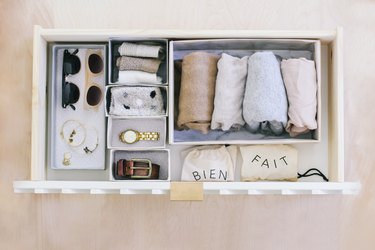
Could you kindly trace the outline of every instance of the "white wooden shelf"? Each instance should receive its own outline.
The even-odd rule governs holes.
[[[170,182],[147,182],[146,186],[144,182],[135,181],[123,182],[95,181],[14,181],[14,189],[15,193],[35,193],[39,194],[50,193],[75,194],[120,194],[129,195],[146,194],[165,195],[170,193]],[[357,194],[360,189],[360,184],[353,182],[346,182],[342,183],[334,182],[328,182],[324,183],[318,182],[203,182],[203,188],[204,194],[229,195],[262,195],[266,194],[289,195],[300,195],[345,194]]]

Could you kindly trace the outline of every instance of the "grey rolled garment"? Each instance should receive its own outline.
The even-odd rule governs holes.
[[[248,59],[248,71],[245,94],[243,104],[243,116],[247,125],[247,129],[251,132],[260,132],[264,134],[273,134],[278,135],[282,134],[287,123],[288,102],[285,89],[280,70],[280,66],[278,60],[272,52],[257,52]]]

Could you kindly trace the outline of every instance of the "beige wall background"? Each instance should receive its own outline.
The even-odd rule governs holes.
[[[134,1],[98,0],[16,1],[0,0],[0,211],[0,249],[206,249],[375,249],[375,171],[374,134],[375,112],[375,1],[299,1],[295,0],[281,1],[276,0],[254,1],[224,0],[154,1],[140,0]],[[167,196],[73,195],[49,195],[13,194],[12,181],[30,178],[30,170],[32,50],[32,33],[34,23],[51,28],[111,28],[136,29],[333,29],[337,26],[344,26],[345,86],[345,178],[349,181],[359,181],[364,185],[359,196],[237,196],[231,197],[207,196],[203,202],[170,202]]]

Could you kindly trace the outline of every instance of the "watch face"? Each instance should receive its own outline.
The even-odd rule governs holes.
[[[123,133],[123,138],[125,142],[130,144],[136,142],[137,140],[137,133],[135,131],[131,130],[128,130]]]

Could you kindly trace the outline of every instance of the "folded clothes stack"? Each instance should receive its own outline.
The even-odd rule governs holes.
[[[118,51],[121,56],[117,58],[116,65],[119,71],[118,83],[127,84],[136,84],[141,83],[160,84],[162,83],[162,79],[157,73],[164,57],[164,47],[157,45],[148,45],[125,42],[119,47]]]
[[[314,61],[301,58],[284,59],[281,63],[271,51],[264,51],[240,58],[223,53],[221,56],[204,52],[193,52],[185,56],[182,61],[181,82],[179,96],[177,126],[183,129],[194,129],[206,134],[211,130],[237,130],[244,126],[250,133],[259,133],[269,135],[280,135],[287,131],[291,137],[306,133],[317,128],[316,116],[317,110],[317,86],[315,65]]]

